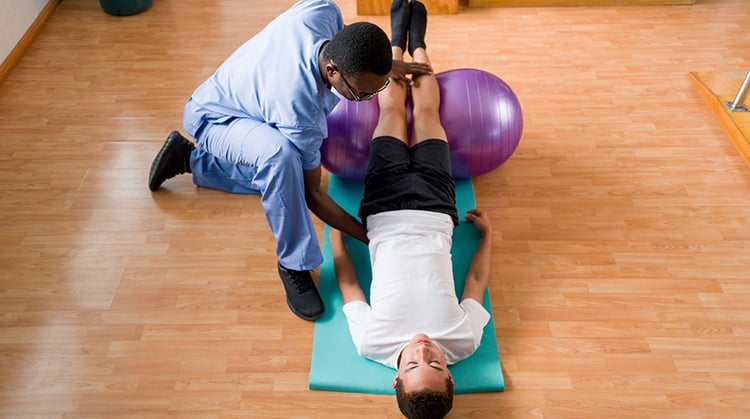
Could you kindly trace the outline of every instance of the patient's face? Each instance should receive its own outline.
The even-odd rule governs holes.
[[[450,373],[448,369],[444,353],[427,335],[421,334],[417,334],[402,351],[401,354],[397,377],[401,378],[405,391],[409,393],[428,389],[438,391],[444,391],[446,387],[446,378],[450,377]]]

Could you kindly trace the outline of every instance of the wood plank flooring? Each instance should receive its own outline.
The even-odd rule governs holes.
[[[691,6],[460,9],[458,14],[431,16],[426,40],[436,71],[470,66],[495,73],[512,87],[523,105],[525,128],[518,150],[503,167],[474,180],[478,205],[489,211],[495,226],[491,284],[494,318],[507,386],[505,393],[457,395],[450,418],[750,418],[750,171],[690,80],[689,72],[748,71],[750,11],[746,0],[703,0]],[[184,101],[231,51],[294,2],[290,0],[159,0],[144,14],[121,18],[106,15],[94,0],[64,0],[0,90],[0,417],[17,418],[351,418],[399,418],[395,401],[389,396],[310,391],[307,387],[313,325],[290,314],[276,273],[273,243],[257,198],[196,188],[188,176],[174,179],[152,195],[146,186],[149,164],[170,130],[180,128]],[[339,0],[346,22],[364,19],[388,28],[387,16],[357,17],[355,0]]]

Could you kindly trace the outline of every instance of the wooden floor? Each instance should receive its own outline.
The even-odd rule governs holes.
[[[506,392],[457,396],[450,418],[750,418],[750,171],[688,76],[689,72],[750,71],[750,9],[745,0],[700,0],[693,6],[461,9],[457,15],[432,16],[426,41],[437,71],[469,66],[496,73],[514,89],[524,108],[525,128],[519,148],[505,166],[475,180],[477,204],[489,211],[495,224],[491,292],[498,342],[507,385]],[[276,272],[273,245],[257,198],[195,188],[189,177],[179,177],[153,195],[146,186],[149,165],[169,130],[181,127],[182,108],[191,91],[236,47],[294,1],[290,0],[159,0],[144,14],[119,19],[105,14],[94,0],[64,0],[0,91],[0,411],[0,417],[67,418],[177,417],[184,418],[398,418],[395,401],[389,396],[321,392],[307,390],[313,326],[289,313]],[[339,0],[346,22],[357,21],[355,0]],[[370,16],[365,18],[388,28],[387,16]]]

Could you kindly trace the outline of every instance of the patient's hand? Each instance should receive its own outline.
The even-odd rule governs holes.
[[[481,237],[492,233],[492,229],[489,218],[486,212],[482,211],[478,209],[472,209],[467,211],[465,218],[465,221],[472,222],[480,233]]]

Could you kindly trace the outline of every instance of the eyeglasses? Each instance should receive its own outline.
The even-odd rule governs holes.
[[[385,84],[380,88],[372,93],[368,93],[361,95],[361,96],[355,93],[352,87],[341,72],[337,69],[336,65],[331,62],[331,64],[334,70],[339,71],[344,82],[353,98],[356,102],[368,100],[370,99],[380,92],[381,92],[389,86],[390,82],[390,78],[386,80]]]

